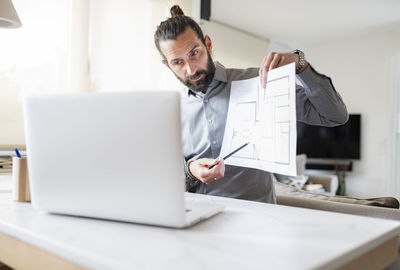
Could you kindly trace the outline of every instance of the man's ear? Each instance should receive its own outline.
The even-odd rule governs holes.
[[[168,67],[169,67],[168,62],[164,59],[161,60],[164,65]]]
[[[212,54],[212,43],[210,37],[207,35],[205,35],[204,39],[206,47],[209,53]]]

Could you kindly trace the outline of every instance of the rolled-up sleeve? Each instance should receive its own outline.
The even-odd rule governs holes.
[[[304,122],[308,124],[315,125],[329,126],[330,127],[345,124],[348,119],[348,114],[346,106],[338,92],[335,89],[330,78],[317,72],[310,64],[309,67],[297,76],[303,85],[304,86],[296,85],[296,97],[297,117],[297,121]]]

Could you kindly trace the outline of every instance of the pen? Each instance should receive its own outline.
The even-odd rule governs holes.
[[[20,152],[19,152],[18,148],[14,148],[16,154],[18,158],[21,158]]]
[[[223,160],[225,160],[236,153],[249,144],[251,143],[249,142],[248,142],[244,144],[229,154],[224,157]],[[212,165],[208,167],[210,168],[208,169],[212,169],[215,165]]]

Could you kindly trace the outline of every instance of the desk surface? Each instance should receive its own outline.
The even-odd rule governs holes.
[[[134,224],[92,219],[49,214],[34,210],[29,203],[12,202],[10,193],[0,193],[0,233],[6,234],[47,252],[84,267],[99,269],[219,269],[252,269],[256,268],[283,269],[333,269],[345,264],[387,241],[396,237],[400,232],[400,222],[349,215],[231,199],[193,194],[185,194],[196,199],[215,202],[226,206],[224,212],[208,220],[187,229],[181,230]]]

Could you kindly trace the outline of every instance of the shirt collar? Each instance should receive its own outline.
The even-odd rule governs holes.
[[[217,80],[223,82],[227,82],[226,68],[220,63],[217,60],[215,63],[216,69],[215,73],[214,78],[213,80]]]
[[[216,85],[216,81],[218,81],[226,83],[227,81],[226,69],[222,64],[217,61],[215,61],[214,64],[216,68],[215,72],[214,77],[210,85],[211,86]],[[191,90],[187,87],[185,87],[184,90],[185,94],[186,92],[189,97],[190,94],[195,95],[197,94]]]

